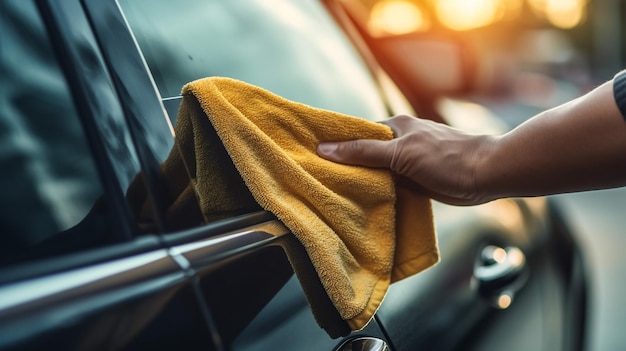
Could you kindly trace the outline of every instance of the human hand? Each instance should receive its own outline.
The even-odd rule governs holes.
[[[493,200],[478,186],[477,175],[477,163],[481,162],[483,153],[491,147],[492,137],[483,135],[471,135],[442,124],[401,114],[382,122],[393,130],[395,138],[389,141],[373,140],[361,140],[321,143],[316,150],[321,157],[339,163],[389,169],[398,175],[409,179],[411,186],[417,188],[429,197],[442,202],[455,205],[473,205]]]

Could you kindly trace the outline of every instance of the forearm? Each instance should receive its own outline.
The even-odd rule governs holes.
[[[613,97],[612,82],[608,82],[583,97],[542,113],[529,120],[504,136],[492,138],[478,157],[476,168],[476,185],[479,191],[484,192],[487,199],[515,196],[531,196],[615,187],[626,185],[626,123],[622,117]]]

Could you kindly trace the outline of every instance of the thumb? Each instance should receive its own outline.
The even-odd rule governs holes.
[[[320,157],[336,162],[353,165],[359,165],[371,167],[389,168],[392,160],[393,154],[391,145],[391,141],[371,140],[365,138],[360,140],[356,140],[341,142],[330,142],[320,143],[317,148],[317,152]]]

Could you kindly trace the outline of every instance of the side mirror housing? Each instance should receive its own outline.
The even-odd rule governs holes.
[[[407,95],[419,95],[423,98],[432,98],[444,95],[454,95],[467,92],[472,89],[473,75],[475,65],[470,58],[467,47],[460,42],[448,38],[423,35],[415,33],[396,36],[390,36],[378,38],[370,38],[370,48],[382,66]]]
[[[478,68],[476,54],[469,43],[461,37],[444,32],[414,32],[403,34],[373,34],[368,26],[369,11],[361,0],[326,0],[325,3],[332,9],[339,21],[353,38],[357,35],[356,42],[362,42],[368,52],[364,56],[373,56],[376,62],[396,84],[418,115],[428,118],[442,121],[435,107],[436,101],[442,96],[457,96],[469,93],[474,88]]]

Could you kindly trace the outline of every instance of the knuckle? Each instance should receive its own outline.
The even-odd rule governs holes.
[[[394,133],[394,137],[398,138],[406,134],[410,129],[411,124],[416,122],[418,119],[412,116],[403,114],[404,115],[398,115],[393,117],[384,123],[391,128]]]

